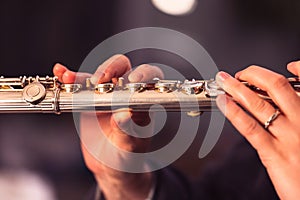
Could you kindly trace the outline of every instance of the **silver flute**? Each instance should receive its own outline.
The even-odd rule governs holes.
[[[153,81],[145,83],[129,83],[125,84],[123,78],[119,78],[117,84],[109,83],[105,83],[93,85],[88,78],[84,84],[73,83],[75,84],[63,84],[58,81],[57,77],[38,77],[30,77],[22,76],[18,78],[8,78],[0,77],[0,113],[54,113],[58,114],[66,112],[113,112],[122,109],[129,109],[136,112],[159,111],[183,111],[192,116],[198,116],[201,112],[217,110],[215,99],[218,95],[225,93],[214,80],[187,80],[183,81],[175,80],[165,80],[153,79]],[[264,99],[271,101],[267,93],[254,86],[244,83]],[[288,80],[297,93],[300,94],[300,83],[299,78],[289,78]]]

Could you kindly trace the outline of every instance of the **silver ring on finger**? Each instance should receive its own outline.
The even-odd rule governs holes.
[[[264,128],[267,129],[268,129],[268,128],[274,121],[281,113],[279,109],[276,109],[274,113],[275,114],[272,114],[269,118],[264,124]]]

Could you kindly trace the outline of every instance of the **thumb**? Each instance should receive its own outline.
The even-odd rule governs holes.
[[[117,134],[123,136],[129,136],[132,131],[131,118],[132,114],[130,111],[126,110],[127,111],[118,111],[113,113],[111,118],[110,125],[111,123],[111,128],[113,133],[111,134]]]
[[[128,110],[126,111],[121,111],[113,113],[111,119],[110,123],[111,127],[111,131],[110,136],[114,144],[120,148],[129,152],[133,152],[138,153],[146,152],[149,146],[151,140],[135,137],[137,135],[135,131],[134,130],[134,123],[132,119],[131,118],[133,114],[129,111]]]

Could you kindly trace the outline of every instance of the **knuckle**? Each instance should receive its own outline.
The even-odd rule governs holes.
[[[151,68],[152,66],[148,64],[142,64],[136,68],[139,69],[143,69],[143,70]]]
[[[122,63],[124,63],[128,66],[130,66],[130,59],[126,56],[122,54],[116,54],[115,57],[116,55],[116,60],[122,60]]]
[[[122,54],[115,54],[106,61],[103,63],[106,63],[106,65],[102,66],[102,67],[106,68],[110,66],[114,63],[117,63],[127,67],[128,68],[130,68],[131,64],[130,59],[126,56]],[[110,61],[107,63],[105,62]]]
[[[248,118],[247,115],[243,109],[238,106],[232,106],[228,105],[226,106],[230,108],[226,110],[226,116],[235,127],[238,128],[241,133],[246,137],[254,134],[259,131],[258,130],[260,125],[256,120],[252,118]]]
[[[238,91],[242,91],[246,88],[245,85],[244,86],[241,82],[235,81],[232,83],[232,86]]]
[[[257,70],[259,67],[260,66],[254,65],[250,65],[250,66],[246,68],[246,70],[253,71]]]
[[[243,84],[237,81],[233,81],[229,83],[231,84],[226,86],[229,87],[231,87],[231,90],[234,91],[231,95],[235,98],[234,99],[238,101],[238,102],[242,102],[244,98],[243,95],[244,97],[244,92],[246,88]]]
[[[254,111],[260,113],[262,113],[266,111],[268,107],[268,104],[264,100],[259,98],[257,101],[250,103],[252,104],[248,106],[252,108],[253,108]]]
[[[243,76],[247,76],[245,77],[251,76],[251,74],[252,74],[258,71],[258,69],[259,71],[261,67],[260,67],[256,65],[251,65],[246,68],[247,69],[242,70],[242,72]]]
[[[111,57],[114,59],[128,59],[127,56],[126,56],[122,54],[116,54]]]
[[[288,87],[289,83],[287,79],[282,75],[279,75],[272,81],[272,85],[271,86],[277,89],[284,88]]]
[[[229,108],[227,109],[228,111],[226,111],[226,114],[229,120],[233,122],[241,119],[240,118],[240,117],[242,113],[241,114],[242,110],[240,107],[238,107],[230,106],[230,104],[226,106]],[[229,114],[228,110],[229,111],[231,112]]]
[[[111,70],[113,69],[107,68],[103,70],[101,70],[100,69],[99,74],[100,76],[103,72],[106,76],[110,77],[114,77],[114,71]]]
[[[139,66],[138,66],[135,71],[139,71],[141,73],[145,75],[149,78],[151,79],[153,78],[157,78],[155,77],[162,79],[164,78],[164,75],[162,70],[158,67],[153,65],[147,64],[143,64]]]
[[[258,127],[259,125],[257,121],[253,120],[249,120],[248,123],[245,123],[245,127],[244,132],[245,135],[252,135],[257,132]]]
[[[126,56],[123,55],[123,58],[122,58],[127,65],[128,66],[132,65],[131,64],[130,59]]]
[[[157,75],[163,77],[164,75],[163,71],[162,70],[162,69],[157,66],[152,66],[153,70],[155,71]]]

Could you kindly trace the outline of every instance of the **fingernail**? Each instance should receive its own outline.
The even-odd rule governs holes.
[[[93,85],[94,85],[98,84],[99,80],[103,78],[104,77],[104,73],[99,73],[101,74],[95,74],[91,76],[90,80]]]
[[[128,77],[129,81],[132,82],[140,82],[143,78],[143,74],[142,74],[138,72],[136,73],[131,73]]]
[[[221,71],[222,72],[218,72],[216,76],[216,82],[220,85],[218,86],[222,87],[225,80],[231,77],[228,73]]]

